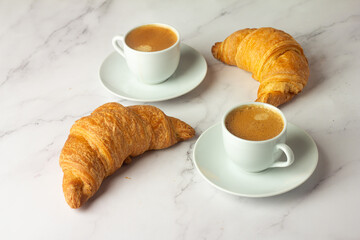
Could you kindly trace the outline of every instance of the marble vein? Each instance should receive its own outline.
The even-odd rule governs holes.
[[[89,26],[83,21],[85,17],[97,11],[101,10],[101,14],[99,14],[98,18],[105,14],[107,9],[110,7],[112,1],[107,0],[102,2],[99,6],[95,7],[88,6],[79,14],[61,25],[50,32],[43,42],[38,45],[30,54],[22,59],[20,63],[16,66],[11,68],[8,72],[4,81],[0,82],[0,87],[13,78],[17,74],[22,73],[27,70],[30,65],[32,61],[40,52],[45,51],[50,51],[49,59],[56,60],[58,56],[63,56],[63,52],[69,54],[73,48],[82,45],[86,44],[89,38],[90,34]],[[31,10],[32,8],[28,9]],[[60,51],[58,49],[59,47]]]
[[[342,27],[338,25],[341,25],[347,23],[349,23],[349,21],[353,21],[357,24],[360,20],[360,15],[358,14],[353,14],[355,15],[346,16],[344,19],[333,22],[330,23],[326,25],[320,26],[310,32],[303,35],[294,35],[295,38],[297,38],[301,39],[301,42],[306,42],[310,41],[328,31],[332,28],[335,27]]]
[[[195,143],[191,143],[187,151],[186,156],[186,162],[185,160],[186,165],[185,166],[182,170],[180,174],[182,177],[182,182],[179,187],[178,190],[179,191],[175,194],[174,199],[175,203],[176,203],[179,197],[189,188],[190,188],[195,181],[194,180],[195,175],[194,174],[194,166],[193,161],[191,156]]]

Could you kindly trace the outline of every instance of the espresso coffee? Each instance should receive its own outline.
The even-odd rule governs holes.
[[[253,104],[240,107],[233,110],[229,113],[225,119],[225,125],[228,130],[233,134],[238,137],[246,140],[259,141],[267,140],[273,138],[281,133],[284,127],[284,122],[281,115],[274,111],[266,107]]]
[[[126,37],[125,41],[128,46],[133,49],[140,51],[149,52],[160,51],[166,49],[170,47],[176,43],[178,39],[177,34],[170,29],[171,28],[164,27],[160,25],[154,24],[150,24],[148,25],[144,25],[136,28],[129,33]]]

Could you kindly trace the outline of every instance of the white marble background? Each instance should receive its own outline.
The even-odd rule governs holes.
[[[0,239],[360,239],[360,152],[359,148],[360,126],[360,102],[358,96],[360,85],[360,1],[337,1],[224,1],[216,0],[204,1],[168,1],[154,0],[111,1],[1,0],[0,6]],[[110,43],[113,35],[123,33],[133,26],[149,22],[163,22],[175,26],[181,33],[183,42],[197,49],[208,61],[208,73],[203,83],[190,93],[170,101],[151,103],[169,114],[180,118],[192,125],[198,131],[195,138],[166,150],[149,152],[107,179],[93,199],[81,209],[73,210],[67,206],[61,190],[62,172],[58,163],[59,154],[73,122],[106,102],[116,101],[126,106],[136,104],[110,95],[99,83],[98,70],[105,57],[113,51]],[[281,107],[288,120],[306,130],[316,141],[319,151],[319,165],[312,177],[301,186],[287,193],[274,197],[259,199],[236,197],[221,192],[208,184],[197,172],[192,162],[192,148],[199,135],[219,120],[222,113],[228,108],[240,102],[255,99],[258,83],[247,73],[234,67],[226,66],[212,58],[210,48],[214,42],[221,41],[232,32],[241,28],[269,26],[281,29],[293,35],[303,47],[310,63],[311,75],[308,84],[302,93],[289,103]]]

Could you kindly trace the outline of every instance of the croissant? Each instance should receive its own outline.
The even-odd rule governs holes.
[[[234,32],[223,41],[215,43],[212,48],[212,53],[215,58],[227,64],[236,66],[252,73],[252,77],[256,80],[260,82],[256,101],[263,102],[278,106],[290,100],[302,90],[307,83],[309,75],[309,69],[308,62],[299,43],[296,42],[293,37],[283,31],[272,28],[261,28],[257,29],[245,29]]]
[[[90,115],[77,120],[71,128],[70,133],[61,152],[59,162],[64,174],[63,179],[63,190],[66,201],[71,208],[78,208],[97,192],[103,180],[121,167],[124,162],[129,163],[132,157],[137,156],[148,150],[166,148],[180,141],[186,140],[194,136],[195,132],[192,127],[180,120],[166,115],[159,109],[153,106],[147,105],[140,105],[125,107],[117,103],[107,103],[97,108]]]

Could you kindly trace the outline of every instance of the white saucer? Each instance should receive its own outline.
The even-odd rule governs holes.
[[[293,150],[295,157],[295,161],[290,167],[282,168],[272,168],[259,173],[248,173],[237,169],[233,162],[229,160],[226,156],[222,142],[221,125],[222,124],[218,123],[204,132],[197,141],[194,148],[193,159],[196,167],[204,178],[211,184],[221,190],[234,195],[249,197],[268,197],[284,193],[297,187],[306,181],[312,174],[317,166],[318,158],[318,152],[317,147],[314,141],[305,131],[288,122],[287,143]]]
[[[111,53],[104,61],[101,66],[99,74],[102,85],[112,93],[121,98],[134,101],[149,102],[153,102],[166,100],[178,97],[196,88],[204,79],[207,71],[207,65],[203,56],[194,49],[184,44],[181,44],[181,56],[179,65],[175,73],[166,81],[162,83],[154,85],[149,85],[139,82],[129,70],[125,60],[122,56],[115,52]]]

